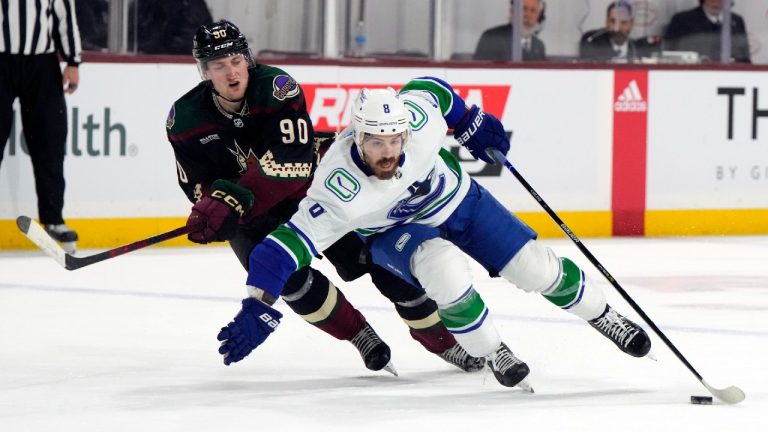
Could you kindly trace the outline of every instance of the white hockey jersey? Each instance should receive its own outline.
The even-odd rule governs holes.
[[[359,156],[351,129],[347,129],[331,147],[323,158],[316,171],[314,180],[305,199],[300,204],[299,209],[287,225],[299,234],[314,255],[328,247],[347,233],[355,230],[364,235],[370,235],[401,224],[415,222],[436,226],[443,222],[457,207],[469,188],[469,179],[462,170],[456,158],[441,146],[448,128],[436,99],[427,92],[406,92],[400,96],[411,115],[412,139],[406,146],[400,165],[394,177],[388,180],[381,180],[371,174]]]
[[[351,127],[344,131],[326,153],[318,166],[311,186],[296,212],[289,221],[274,231],[251,252],[249,277],[247,283],[278,295],[287,277],[295,270],[309,264],[311,260],[347,233],[353,231],[368,236],[405,223],[418,223],[437,226],[444,222],[459,205],[468,192],[471,180],[461,168],[458,159],[442,147],[448,128],[444,115],[454,116],[465,111],[463,101],[448,87],[427,79],[420,83],[416,89],[401,93],[401,98],[410,114],[411,139],[405,146],[399,168],[394,177],[388,180],[381,180],[374,176],[360,156],[353,138]]]

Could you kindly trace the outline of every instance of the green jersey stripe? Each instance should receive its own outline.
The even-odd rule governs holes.
[[[430,92],[436,96],[443,116],[447,115],[451,111],[453,104],[453,94],[451,90],[444,87],[437,82],[432,80],[414,79],[407,83],[400,91],[401,93],[407,91],[426,91]]]
[[[301,268],[307,265],[311,262],[313,256],[309,248],[300,236],[293,230],[283,224],[281,225],[267,237],[270,238],[283,247],[288,253],[292,255],[297,265],[297,269]]]

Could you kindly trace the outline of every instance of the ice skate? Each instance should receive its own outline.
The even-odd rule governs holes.
[[[612,341],[624,352],[635,357],[643,357],[647,355],[651,348],[651,342],[646,332],[638,325],[625,317],[621,315],[607,304],[604,313],[599,317],[589,321],[589,324]]]
[[[526,391],[533,393],[533,389],[524,378],[529,374],[530,370],[526,363],[516,357],[504,343],[502,343],[496,351],[488,356],[488,364],[498,382],[505,386],[510,387],[517,386]]]
[[[76,243],[78,239],[77,233],[66,225],[62,223],[63,224],[48,224],[44,226],[46,233],[51,236],[54,240],[61,244],[63,249],[70,254],[74,254],[76,250]]]
[[[456,343],[456,344],[439,355],[443,359],[447,362],[467,372],[474,372],[482,370],[484,367],[486,362],[485,358],[479,357],[474,357],[467,353],[460,344]]]
[[[382,341],[370,325],[367,322],[365,325],[351,341],[353,345],[357,348],[364,361],[366,367],[370,370],[377,371],[382,369],[398,377],[398,375],[391,361],[391,351],[387,344]]]

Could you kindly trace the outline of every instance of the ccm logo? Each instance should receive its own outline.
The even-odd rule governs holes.
[[[230,47],[235,43],[233,42],[227,42],[229,43],[222,44],[215,47],[214,46],[214,50],[218,50]]]
[[[242,206],[237,199],[232,196],[221,190],[214,190],[211,194],[212,198],[217,198],[225,203],[238,213],[240,217],[244,217],[245,211]]]

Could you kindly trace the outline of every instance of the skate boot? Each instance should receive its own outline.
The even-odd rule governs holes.
[[[485,358],[479,357],[474,357],[467,353],[460,344],[457,343],[452,347],[438,355],[447,362],[467,372],[474,372],[482,370],[484,367],[486,362]]]
[[[504,343],[502,343],[496,351],[488,356],[488,364],[498,382],[505,386],[510,387],[518,386],[528,391],[534,392],[524,379],[530,372],[529,368],[526,363],[516,357]]]
[[[651,342],[646,332],[638,325],[625,317],[621,315],[608,305],[606,305],[606,309],[602,315],[590,321],[589,324],[613,342],[624,352],[635,357],[643,357],[648,354],[651,348]]]
[[[77,233],[66,225],[62,223],[63,224],[48,224],[43,226],[47,234],[56,241],[61,244],[63,248],[66,252],[71,254],[76,251],[76,243],[78,239]]]
[[[357,348],[366,366],[369,370],[376,371],[383,369],[391,373],[396,376],[398,375],[391,362],[391,351],[387,344],[382,341],[370,325],[367,322],[365,325],[351,341],[353,345]]]

